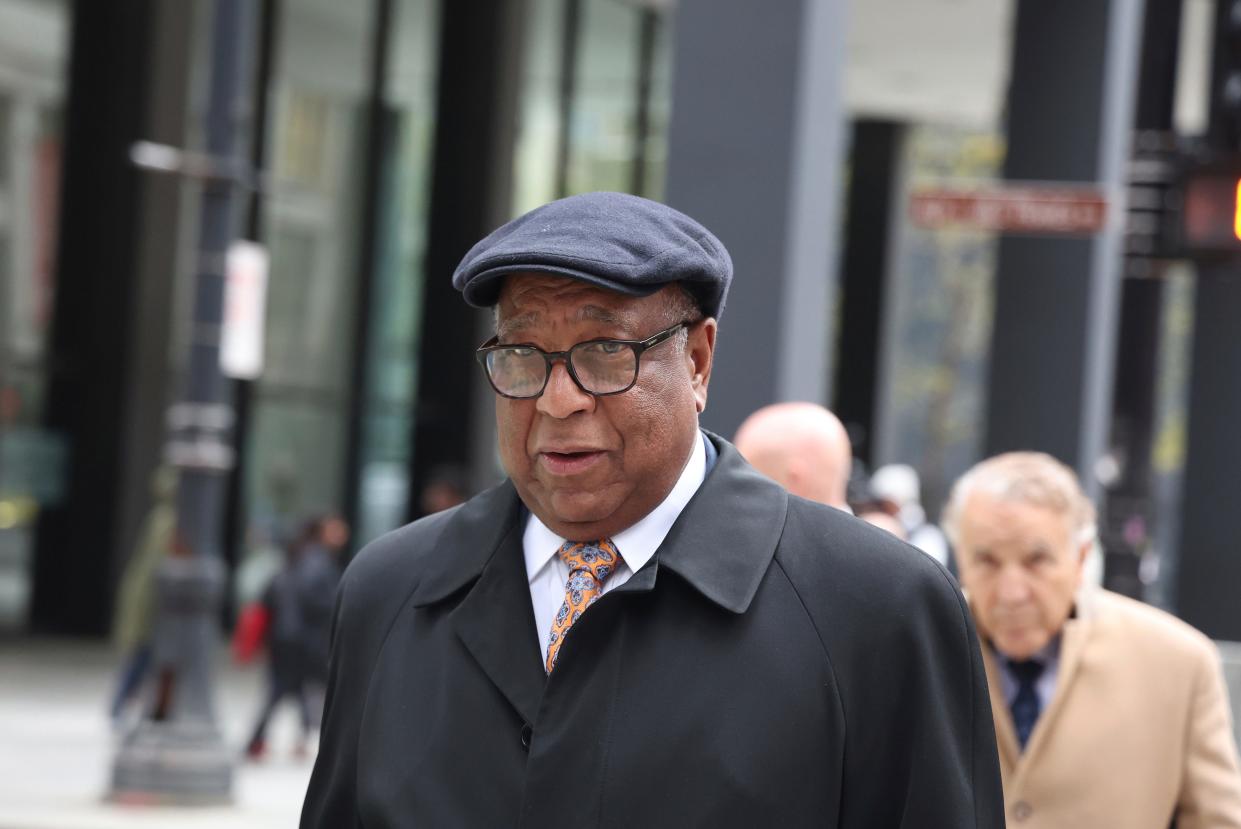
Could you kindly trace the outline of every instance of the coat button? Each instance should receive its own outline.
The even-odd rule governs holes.
[[[1014,803],[1013,812],[1014,818],[1019,821],[1023,821],[1027,819],[1032,815],[1033,809],[1029,803],[1023,800]]]
[[[532,726],[524,723],[520,733],[520,742],[523,749],[528,752],[532,736]]]

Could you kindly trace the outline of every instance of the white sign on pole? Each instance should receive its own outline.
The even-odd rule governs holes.
[[[260,377],[263,365],[265,313],[269,265],[269,255],[264,245],[240,239],[231,245],[227,257],[227,272],[220,358],[222,372],[228,377],[251,380]]]

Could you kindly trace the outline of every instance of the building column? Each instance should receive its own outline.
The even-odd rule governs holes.
[[[1241,488],[1241,439],[1237,436],[1241,415],[1241,338],[1236,333],[1241,314],[1241,256],[1236,254],[1198,262],[1182,502],[1175,575],[1175,612],[1213,638],[1241,642],[1241,612],[1238,608],[1237,586],[1241,583],[1241,554],[1237,539],[1236,509]],[[1220,0],[1216,8],[1210,118],[1207,143],[1216,152],[1235,159],[1241,151],[1241,110],[1229,93],[1233,73],[1241,61],[1238,48],[1237,2]]]
[[[682,0],[677,8],[666,202],[703,223],[720,238],[732,255],[736,273],[723,319],[705,425],[729,437],[752,410],[779,399],[828,403],[835,325],[835,272],[843,126],[842,81],[845,52],[845,0],[791,0],[779,3],[755,3],[750,0]]]
[[[173,8],[133,1],[102,4],[81,0],[74,3],[65,117],[64,173],[56,264],[56,296],[48,351],[49,381],[44,424],[67,445],[64,498],[41,513],[36,534],[30,629],[40,632],[80,635],[104,635],[110,626],[111,586],[149,494],[149,470],[156,461],[163,435],[161,388],[166,384],[167,321],[152,322],[145,316],[156,310],[166,315],[175,260],[179,191],[175,181],[155,182],[128,161],[134,141],[159,137],[177,143],[184,111],[160,112],[159,106],[177,108],[182,100],[188,27]]]
[[[437,469],[444,465],[469,467],[479,481],[494,477],[493,396],[472,355],[486,335],[490,314],[467,306],[449,281],[454,269],[474,243],[511,218],[512,149],[515,135],[526,0],[480,0],[480,2],[442,4],[437,116],[420,341],[409,512],[413,518],[421,514],[421,493]]]
[[[1100,186],[1109,197],[1109,227],[1091,238],[1005,236],[999,246],[984,446],[985,455],[1017,449],[1042,450],[1076,468],[1089,494],[1098,494],[1093,464],[1103,455],[1110,415],[1119,290],[1123,258],[1126,168],[1129,156],[1142,10],[1142,0],[1119,0],[1084,4],[1066,0],[1017,0],[1014,17],[1015,31],[1008,102],[1006,180],[1078,182]]]
[[[883,347],[883,328],[893,271],[898,259],[898,240],[905,213],[907,124],[894,121],[863,119],[853,123],[850,154],[851,162],[840,281],[840,307],[849,309],[840,319],[839,352],[843,358],[836,361],[833,411],[839,416],[850,434],[855,456],[873,468],[877,460],[879,416],[877,397]]]

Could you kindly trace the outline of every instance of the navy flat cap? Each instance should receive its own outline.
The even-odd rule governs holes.
[[[720,241],[695,220],[665,205],[633,195],[610,192],[596,192],[563,198],[535,209],[492,232],[469,251],[453,274],[453,286],[462,292],[466,303],[476,307],[491,307],[497,302],[504,275],[520,272],[549,273],[577,279],[628,295],[641,296],[652,294],[668,283],[679,282],[693,294],[706,316],[721,317],[733,271],[730,256]]]

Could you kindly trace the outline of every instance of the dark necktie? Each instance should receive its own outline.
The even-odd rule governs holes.
[[[1041,705],[1036,685],[1045,667],[1043,663],[1035,660],[1009,662],[1009,669],[1018,683],[1018,691],[1011,705],[1011,711],[1020,747],[1024,750],[1025,746],[1040,713]]]

